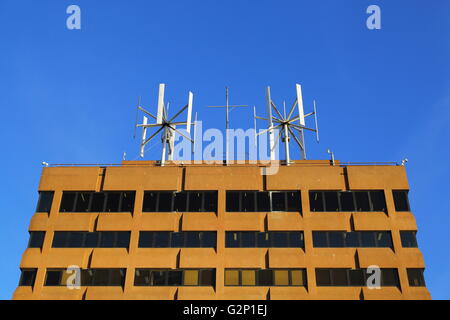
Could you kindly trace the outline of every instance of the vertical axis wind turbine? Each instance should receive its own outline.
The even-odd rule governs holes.
[[[153,139],[156,135],[162,131],[161,139],[162,145],[161,166],[164,166],[167,152],[168,161],[173,161],[175,134],[178,133],[193,144],[195,140],[176,129],[176,126],[181,125],[186,125],[186,131],[190,136],[191,127],[192,123],[191,122],[193,99],[193,93],[189,91],[188,96],[188,103],[183,107],[171,118],[168,117],[168,104],[166,105],[164,101],[165,84],[160,84],[159,89],[157,111],[157,115],[155,116],[141,106],[139,100],[138,110],[141,110],[142,112],[156,120],[156,123],[149,124],[147,116],[144,115],[142,124],[136,124],[136,127],[142,127],[142,137],[140,147],[140,155],[143,159],[146,144]],[[184,122],[175,122],[174,120],[182,113],[186,110],[187,108],[187,120]],[[148,139],[147,136],[147,129],[158,128]],[[194,125],[194,133],[195,131],[196,119]]]
[[[313,101],[314,111],[307,114],[304,113],[303,105],[302,92],[300,84],[296,84],[296,98],[287,116],[284,106],[284,114],[282,115],[271,98],[270,86],[266,90],[267,109],[268,117],[266,118],[259,117],[255,115],[256,120],[257,119],[268,121],[268,129],[262,131],[257,135],[260,135],[269,132],[270,159],[275,161],[275,148],[281,138],[285,145],[286,165],[290,165],[290,151],[289,144],[291,135],[292,136],[300,148],[302,161],[306,159],[306,148],[304,138],[304,130],[312,131],[316,133],[316,139],[319,143],[319,133],[318,129],[316,105],[315,100]],[[305,118],[314,115],[315,125],[315,129],[306,127]],[[279,133],[276,140],[274,136],[274,129],[279,129]],[[297,105],[298,115],[294,116],[294,110]],[[275,110],[275,115],[271,112]],[[295,132],[298,132],[298,138]]]

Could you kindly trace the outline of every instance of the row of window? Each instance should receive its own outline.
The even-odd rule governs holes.
[[[369,211],[382,212],[386,211],[386,202],[383,190],[374,190],[370,191],[309,191],[310,205],[310,212],[342,212]],[[244,212],[301,211],[301,197],[299,191],[226,191],[226,212]],[[217,191],[184,191],[180,192],[168,191],[148,191],[144,193],[143,212],[217,212]],[[64,191],[62,198],[59,212],[132,212],[134,209],[135,191],[111,192],[78,192]],[[410,211],[407,190],[393,190],[393,198],[396,211]],[[50,212],[54,192],[49,192],[41,192],[38,203],[37,212]]]
[[[306,269],[225,269],[225,286],[307,286]],[[134,286],[215,286],[215,269],[135,269]],[[332,286],[336,287],[357,286],[365,286],[372,275],[374,270],[341,268],[319,268],[315,269],[317,286]],[[80,280],[80,286],[123,286],[125,279],[125,269],[81,269]],[[44,286],[65,286],[73,283],[73,271],[67,271],[63,269],[47,269]],[[381,268],[380,286],[400,286],[397,268]],[[425,286],[423,269],[415,268],[408,268],[407,273],[409,286]],[[21,275],[19,286],[34,286],[37,269],[23,269]]]
[[[266,191],[262,192],[256,191],[226,191],[226,211],[231,212],[254,212],[289,211],[301,211],[301,199],[299,191]]]
[[[393,248],[391,231],[354,231],[350,232],[340,231],[313,231],[313,246],[317,248],[374,248],[378,247]],[[304,235],[302,231],[290,231],[282,232],[276,231],[264,232],[242,231],[227,231],[225,235],[225,247],[230,248],[304,248]],[[140,231],[138,248],[216,248],[216,231],[187,231],[181,232],[159,231]],[[130,231],[103,231],[95,232],[73,231],[55,231],[52,244],[52,248],[128,248],[130,243]],[[416,231],[400,231],[402,247],[417,247]],[[45,235],[45,231],[31,231],[28,248],[42,248]]]

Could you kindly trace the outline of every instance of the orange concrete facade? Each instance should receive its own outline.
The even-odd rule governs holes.
[[[124,161],[121,166],[47,167],[43,169],[39,191],[55,191],[50,213],[35,213],[31,219],[29,231],[45,231],[46,235],[42,248],[27,248],[20,264],[20,268],[38,268],[34,286],[19,286],[14,293],[13,299],[431,299],[430,294],[426,287],[409,287],[406,268],[425,268],[423,256],[418,248],[402,248],[399,230],[418,230],[412,212],[395,212],[392,189],[409,190],[404,166],[347,165],[331,164],[327,161],[296,161],[290,166],[281,166],[276,175],[261,175],[261,166],[253,164],[223,166],[202,164],[171,164],[161,167],[154,162],[144,161],[136,162]],[[387,212],[310,212],[309,190],[385,190]],[[143,192],[151,190],[203,190],[214,190],[218,192],[218,212],[198,212],[142,213]],[[302,212],[226,212],[226,190],[297,190],[301,192]],[[315,268],[365,268],[375,264],[383,268],[398,268],[400,287],[384,287],[372,290],[365,287],[316,287]],[[78,191],[135,191],[135,204],[133,213],[59,213],[62,191]],[[75,264],[83,268],[126,268],[125,283],[123,287],[83,287],[71,290],[63,286],[55,287],[44,286],[46,270],[50,268],[65,268]],[[210,268],[216,271],[215,287],[134,287],[135,268]],[[224,286],[224,274],[226,268],[306,268],[307,287]],[[393,248],[313,248],[312,231],[343,230],[349,231],[380,230],[392,231]],[[225,231],[304,231],[304,248],[225,248]],[[217,248],[138,248],[139,231],[217,231]],[[54,231],[131,231],[130,248],[52,248],[52,235]]]

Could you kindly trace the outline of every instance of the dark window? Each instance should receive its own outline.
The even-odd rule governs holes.
[[[144,231],[140,231],[139,236],[138,248],[151,248],[153,245],[153,232]]]
[[[241,243],[241,247],[246,248],[256,247],[256,236],[255,232],[240,232]]]
[[[45,234],[45,232],[43,231],[32,231],[31,233],[30,231],[30,236],[28,246],[28,248],[42,248],[44,240]]]
[[[181,232],[173,232],[171,235],[171,247],[175,248],[179,248],[184,247],[185,243],[185,233]]]
[[[376,235],[372,232],[362,232],[360,233],[361,237],[361,247],[369,248],[374,247],[376,247],[375,236]]]
[[[269,192],[257,192],[257,210],[259,211],[266,212],[264,211],[269,212],[270,210],[270,196]]]
[[[326,191],[328,192],[324,192],[325,198],[325,211],[331,212],[335,211],[339,211],[338,192],[334,191]]]
[[[409,284],[411,286],[417,286],[424,287],[425,285],[424,274],[423,276],[424,269],[412,268],[411,269],[407,269],[407,272]]]
[[[84,283],[89,283],[93,286],[123,286],[125,277],[125,269],[91,269],[87,274],[88,276]],[[83,272],[82,274],[82,284],[83,282]]]
[[[67,247],[67,241],[69,233],[70,232],[56,231],[55,230],[52,245],[53,248],[62,248]]]
[[[44,285],[47,286],[57,286],[61,285],[62,271],[60,270],[48,270],[46,274],[45,282]]]
[[[54,248],[95,248],[99,247],[106,248],[129,248],[130,232],[126,231],[112,231],[90,232],[76,231],[72,232],[60,231],[55,231],[52,246]]]
[[[201,270],[200,273],[199,285],[202,286],[211,286],[215,285],[215,273],[213,269],[208,269],[210,270]]]
[[[284,192],[273,192],[271,193],[272,197],[272,211],[286,211],[286,193]]]
[[[270,247],[270,234],[267,232],[258,232],[257,235],[257,247],[263,248],[267,248]]]
[[[202,247],[216,248],[216,232],[201,232],[201,235]]]
[[[158,207],[157,211],[160,212],[169,212],[173,211],[172,206],[173,193],[171,192],[160,192],[159,195],[158,203]]]
[[[48,213],[50,212],[53,199],[54,193],[53,191],[40,191],[39,194],[38,204],[37,207],[36,212],[44,212]]]
[[[239,211],[239,192],[235,191],[227,191],[226,200],[226,210],[229,212],[235,212]]]
[[[329,247],[339,248],[344,247],[344,232],[334,231],[335,232],[330,232],[328,233],[329,239]]]
[[[121,193],[111,192],[107,194],[106,206],[105,211],[108,212],[120,212],[120,206],[119,208]]]
[[[217,192],[205,192],[204,195],[204,211],[209,212],[216,212],[217,210]]]
[[[242,204],[242,208],[241,211],[246,212],[255,212],[255,193],[250,191],[251,192],[242,192],[241,197]]]
[[[94,274],[94,270],[90,269],[92,270],[82,270],[81,273],[81,285],[84,286],[89,286],[93,285]]]
[[[226,232],[226,247],[232,248],[236,248],[239,247],[239,233],[237,232]]]
[[[185,247],[190,248],[195,248],[200,247],[201,242],[200,239],[200,233],[198,232],[186,232],[186,243]]]
[[[273,285],[274,280],[273,279],[273,271],[271,270],[258,270],[257,273],[257,284],[260,286],[269,286]]]
[[[289,247],[294,248],[303,248],[304,246],[303,232],[288,232],[289,240]]]
[[[99,243],[100,233],[98,232],[87,232],[85,235],[85,240],[84,247],[87,248],[94,248],[99,247]]]
[[[281,247],[285,248],[288,247],[288,234],[285,232],[273,232],[269,235],[271,236],[272,244],[273,247]]]
[[[198,212],[203,211],[202,208],[203,208],[202,204],[203,194],[202,192],[190,192],[189,195],[189,211],[192,212]]]
[[[331,274],[330,269],[316,269],[316,280],[317,286],[330,286],[332,285]]]
[[[313,231],[313,246],[318,248],[322,248],[327,247],[329,246],[327,238],[327,232],[317,231]]]
[[[130,237],[130,232],[126,232],[116,232],[116,242],[114,247],[119,248],[127,248],[129,247]]]
[[[172,270],[168,272],[168,285],[171,286],[178,286],[182,285],[182,281],[183,273],[181,270],[177,270],[173,271]]]
[[[385,198],[384,191],[380,190],[381,191],[370,191],[370,196],[372,204],[373,210],[374,211],[386,211],[386,203]]]
[[[102,232],[100,238],[100,247],[103,248],[110,248],[114,247],[116,235],[115,232]]]
[[[355,248],[360,247],[360,232],[346,232],[345,234],[344,232],[345,245],[346,247],[350,247]]]
[[[355,211],[354,194],[353,192],[340,192],[341,211]]]
[[[192,286],[212,286],[215,282],[215,274],[214,269],[187,269],[165,270],[137,269],[135,271],[135,275],[134,286],[181,286],[185,285]]]
[[[418,245],[416,237],[416,231],[400,231],[401,240],[402,244],[403,247],[412,248],[417,248],[418,246]]]
[[[342,269],[336,268],[338,269],[333,269],[331,270],[332,278],[332,282],[333,286],[347,286],[349,285],[348,278],[348,269]]]
[[[362,269],[351,269],[353,270],[348,270],[349,284],[351,286],[365,286],[365,277],[364,270]]]
[[[21,272],[21,276],[19,282],[19,286],[34,286],[35,279],[36,275],[37,269],[22,269]]]
[[[174,203],[175,207],[174,210],[178,212],[186,212],[187,210],[187,193],[185,192],[177,192],[179,193],[175,193],[174,197],[175,197]]]
[[[166,285],[167,275],[168,277],[168,271],[156,270],[152,271],[151,272],[151,285],[156,286],[161,286]]]
[[[391,233],[388,231],[378,231],[373,233],[375,233],[375,235],[377,246],[377,247],[381,247],[392,248],[392,240]]]
[[[153,242],[153,247],[158,248],[165,248],[169,247],[169,244],[170,232],[154,232],[153,236],[154,240],[153,238],[154,244]]]
[[[155,212],[157,211],[156,207],[157,201],[157,193],[155,192],[146,192],[144,193],[143,208],[143,212]]]
[[[75,212],[88,212],[89,210],[90,202],[92,193],[86,192],[79,192],[78,194],[77,192],[76,201]]]
[[[298,191],[289,191],[291,192],[287,192],[287,211],[293,212],[297,211],[301,211],[301,201],[300,192]]]
[[[408,191],[406,190],[393,190],[393,195],[395,207],[396,212],[397,211],[410,211],[409,203],[408,198]]]
[[[313,191],[309,193],[310,203],[310,211],[314,212],[318,212],[325,211],[324,209],[323,198],[323,193],[318,191]]]
[[[150,270],[140,269],[136,269],[135,272],[134,286],[145,286],[150,285],[150,275],[151,271]]]
[[[104,212],[105,196],[105,194],[103,193],[93,193],[92,198],[91,212]]]
[[[63,192],[62,199],[61,198],[60,212],[73,212],[74,210],[76,195],[76,193],[74,192]]]
[[[67,247],[70,248],[82,248],[84,244],[84,233],[82,232],[69,232],[68,234]]]
[[[370,205],[368,192],[364,191],[359,191],[361,192],[355,192],[356,206],[357,211],[371,211]]]
[[[121,205],[120,211],[123,212],[133,212],[134,210],[135,192],[122,192]]]
[[[398,287],[399,285],[399,279],[397,269],[383,268],[385,269],[381,269],[381,285],[384,286],[394,286]]]

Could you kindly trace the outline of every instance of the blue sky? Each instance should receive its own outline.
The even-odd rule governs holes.
[[[256,105],[259,114],[264,115],[264,89],[271,85],[273,99],[278,103],[294,101],[294,83],[302,83],[306,110],[311,110],[313,98],[318,102],[322,143],[316,144],[311,134],[307,138],[310,159],[327,159],[326,149],[330,147],[341,161],[399,161],[406,156],[409,160],[407,167],[411,190],[410,201],[419,226],[418,240],[426,262],[426,283],[434,299],[450,299],[450,273],[448,245],[450,241],[449,169],[450,107],[450,2],[446,0],[383,1],[379,0],[257,1],[122,1],[49,1],[1,0],[0,5],[0,105],[2,113],[1,137],[3,161],[0,212],[3,216],[0,228],[0,299],[10,299],[19,279],[19,263],[28,240],[27,228],[35,209],[42,160],[51,163],[119,163],[125,150],[130,160],[138,156],[138,142],[132,138],[137,97],[142,96],[143,105],[155,108],[158,82],[166,82],[166,95],[172,106],[185,105],[188,89],[194,92],[194,106],[205,128],[223,128],[223,112],[205,107],[224,103],[224,87],[229,85],[231,103]],[[66,25],[66,9],[72,3],[81,7],[82,30],[67,30]],[[231,112],[231,128],[249,128],[253,126],[252,109]],[[366,8],[373,4],[381,6],[382,30],[368,30]],[[154,159],[160,157],[157,145],[147,156]]]

